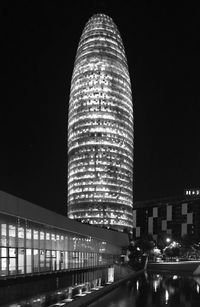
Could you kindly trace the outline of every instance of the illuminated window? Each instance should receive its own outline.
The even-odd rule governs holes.
[[[25,231],[23,227],[18,227],[18,247],[24,247],[24,241],[25,235]]]
[[[32,229],[30,228],[26,228],[26,247],[27,247],[31,248],[32,246]]]
[[[96,14],[89,20],[84,29],[78,47],[71,84],[68,121],[68,217],[73,218],[78,218],[85,222],[89,220],[91,224],[110,225],[117,229],[122,230],[125,226],[132,229],[133,175],[133,113],[131,87],[127,63],[123,45],[118,29],[109,16]],[[101,212],[106,204],[107,211],[113,207],[117,210],[122,205],[127,207],[121,219],[101,218]],[[94,209],[95,205],[97,210],[96,219],[87,213]]]
[[[2,246],[6,246],[7,244],[7,224],[1,224],[1,244]]]
[[[12,225],[10,225],[8,226],[9,234],[9,246],[15,247],[16,245],[16,226]]]

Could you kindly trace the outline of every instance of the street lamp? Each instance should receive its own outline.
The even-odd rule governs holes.
[[[166,242],[169,243],[171,242],[171,239],[170,238],[166,238]]]

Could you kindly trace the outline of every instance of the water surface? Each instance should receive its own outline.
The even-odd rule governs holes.
[[[87,306],[90,307],[149,307],[161,307],[165,306],[174,307],[200,307],[200,277],[185,276],[181,276],[165,274],[156,274],[148,273],[140,275],[137,279],[129,281],[125,284],[116,289],[96,302]]]

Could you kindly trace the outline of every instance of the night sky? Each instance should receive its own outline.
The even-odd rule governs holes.
[[[3,86],[1,108],[0,189],[60,213],[66,214],[67,180],[67,114],[71,79],[76,50],[84,25],[93,14],[102,12],[112,17],[120,32],[126,51],[132,85],[134,114],[135,143],[134,160],[134,200],[145,200],[182,195],[184,188],[200,186],[200,139],[199,135],[200,109],[200,91],[199,87],[200,55],[198,48],[200,11],[188,1],[136,1],[69,1],[31,1],[1,2],[1,10],[3,25],[3,55],[1,59],[7,68],[2,74]]]

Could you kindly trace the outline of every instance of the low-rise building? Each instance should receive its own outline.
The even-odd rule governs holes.
[[[133,210],[133,217],[134,222],[133,227],[133,235],[137,238],[151,234],[156,241],[159,234],[165,234],[175,239],[179,239],[185,235],[188,235],[192,237],[196,240],[200,240],[200,196],[196,194],[192,193],[185,193],[184,197],[178,198],[171,198],[159,199],[147,201],[138,201],[134,203]]]
[[[32,275],[44,272],[57,272],[71,270],[106,267],[112,265],[116,259],[120,257],[123,247],[128,245],[129,243],[127,234],[83,224],[31,203],[1,191],[0,194],[0,277],[19,276],[30,274]]]

